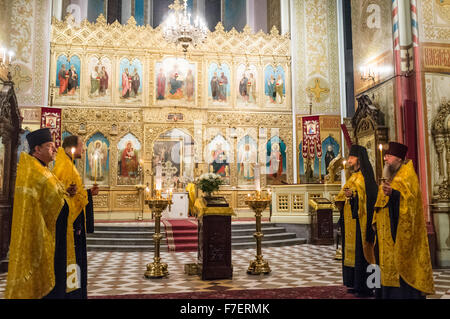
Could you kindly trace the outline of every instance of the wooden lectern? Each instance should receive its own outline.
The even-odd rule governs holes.
[[[233,270],[232,265],[231,240],[231,216],[235,214],[232,208],[220,206],[219,207],[207,206],[203,198],[198,198],[195,203],[195,207],[197,212],[198,224],[198,272],[201,276],[202,280],[231,279]]]
[[[328,199],[324,198],[314,198],[309,200],[310,211],[311,217],[311,243],[319,245],[330,245],[334,244],[333,229],[333,210],[332,203]]]

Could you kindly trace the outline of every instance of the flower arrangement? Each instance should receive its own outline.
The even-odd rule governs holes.
[[[206,196],[210,197],[212,192],[219,190],[220,185],[221,185],[225,184],[221,176],[213,173],[206,173],[204,174],[203,174],[197,179],[196,184],[199,189],[206,194]]]

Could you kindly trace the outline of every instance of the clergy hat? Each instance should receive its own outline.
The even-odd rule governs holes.
[[[389,142],[389,148],[386,152],[385,154],[387,154],[395,156],[404,160],[407,152],[408,151],[408,147],[405,145],[400,143],[394,142]]]
[[[349,156],[354,156],[359,158],[363,152],[366,152],[367,154],[367,151],[365,147],[359,145],[353,144],[351,147],[349,154]]]
[[[51,133],[49,128],[43,128],[32,132],[26,135],[27,140],[29,145],[30,151],[33,151],[35,146],[37,146],[47,142],[52,142],[53,140]]]

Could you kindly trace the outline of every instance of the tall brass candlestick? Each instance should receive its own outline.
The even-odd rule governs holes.
[[[165,263],[161,263],[160,252],[160,242],[163,236],[161,235],[160,228],[160,221],[162,213],[168,205],[172,203],[171,197],[166,199],[161,197],[161,194],[159,190],[159,194],[157,194],[156,198],[151,198],[146,201],[154,216],[155,220],[155,232],[153,236],[155,247],[154,259],[153,263],[147,264],[147,271],[143,274],[147,278],[160,278],[165,277],[169,274],[168,269],[168,265]]]
[[[254,197],[250,197],[246,198],[245,203],[255,212],[256,224],[256,231],[254,234],[255,240],[256,238],[257,250],[256,259],[250,262],[249,269],[248,267],[247,273],[252,275],[267,274],[271,272],[268,262],[263,259],[261,247],[261,242],[264,235],[261,230],[261,221],[262,213],[271,201],[271,197],[261,198],[261,192],[257,191]]]

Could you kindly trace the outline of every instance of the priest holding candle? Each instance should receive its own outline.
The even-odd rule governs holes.
[[[384,157],[385,165],[383,172],[384,179],[379,187],[378,196],[375,206],[376,213],[373,220],[373,225],[376,230],[380,258],[379,262],[381,273],[381,299],[425,299],[426,294],[434,294],[434,285],[432,268],[421,194],[420,186],[412,161],[406,159],[408,146],[395,142],[390,142]]]
[[[342,245],[343,281],[344,285],[348,287],[350,292],[355,293],[360,296],[369,296],[373,295],[373,291],[367,285],[367,280],[370,273],[367,272],[368,265],[375,263],[374,245],[375,237],[374,231],[372,228],[372,221],[375,201],[376,201],[378,188],[376,183],[372,166],[369,160],[366,148],[359,145],[352,145],[349,153],[349,157],[347,163],[353,174],[346,181],[343,188],[335,199],[336,205],[342,213],[339,222],[342,233]]]
[[[67,265],[77,265],[71,269],[72,272],[66,275],[81,278],[81,282],[74,281],[73,288],[67,290],[67,298],[87,299],[87,262],[86,233],[93,233],[94,229],[93,203],[92,196],[98,195],[99,189],[96,182],[90,190],[85,189],[80,175],[74,164],[74,160],[81,158],[84,151],[83,142],[78,136],[73,135],[65,138],[62,145],[58,150],[53,171],[56,176],[65,186],[72,185],[76,188],[76,193],[69,203],[69,214],[67,232],[67,248],[75,246],[75,255],[67,255]]]

